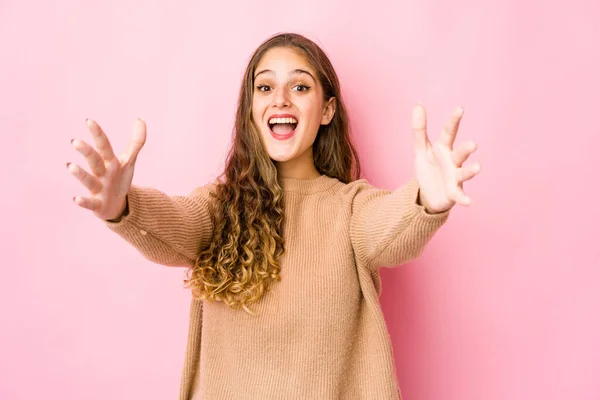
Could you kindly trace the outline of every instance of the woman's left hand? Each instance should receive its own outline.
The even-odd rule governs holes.
[[[413,111],[413,128],[415,135],[415,177],[419,185],[419,202],[430,213],[439,213],[451,209],[455,204],[466,205],[471,204],[471,199],[463,192],[463,182],[469,180],[479,173],[481,168],[479,164],[462,165],[477,148],[476,144],[471,141],[465,142],[454,148],[454,144],[463,112],[462,108],[455,109],[440,136],[436,142],[431,143],[427,134],[426,112],[423,106],[418,104]]]

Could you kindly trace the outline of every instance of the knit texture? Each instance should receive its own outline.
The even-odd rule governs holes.
[[[285,252],[281,260],[281,281],[274,283],[259,302],[251,307],[259,315],[253,316],[243,311],[231,309],[222,302],[192,300],[188,339],[180,390],[180,400],[261,399],[317,399],[388,400],[401,398],[396,376],[391,343],[379,302],[381,284],[378,268],[400,265],[419,256],[427,242],[449,217],[449,211],[430,215],[417,202],[419,187],[414,179],[395,191],[375,188],[364,179],[345,184],[327,175],[311,180],[283,179],[285,213],[284,234]],[[129,214],[117,223],[106,222],[107,226],[137,248],[144,257],[156,263],[172,266],[191,266],[200,250],[209,245],[212,233],[209,192],[213,186],[208,185],[195,189],[189,196],[169,196],[155,189],[133,186],[128,196]]]

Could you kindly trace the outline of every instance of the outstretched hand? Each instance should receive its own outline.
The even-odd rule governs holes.
[[[136,159],[146,140],[146,126],[144,121],[140,119],[136,121],[132,138],[126,151],[117,158],[114,153],[111,145],[106,135],[97,123],[88,119],[87,124],[96,144],[96,149],[84,141],[76,139],[71,141],[73,147],[85,157],[89,165],[91,173],[73,163],[67,163],[68,171],[82,183],[90,192],[88,197],[75,196],[72,200],[79,206],[93,211],[96,216],[104,220],[112,220],[121,216],[126,206],[126,197],[131,187]]]
[[[427,134],[427,122],[425,108],[420,104],[415,107],[413,114],[413,128],[415,136],[415,177],[420,187],[419,196],[419,202],[431,213],[443,212],[451,208],[456,204],[467,206],[471,203],[471,199],[463,192],[463,182],[471,179],[478,174],[481,168],[478,163],[465,166],[463,164],[478,146],[472,141],[465,142],[454,148],[454,144],[463,112],[462,108],[455,109],[436,142],[431,143]]]

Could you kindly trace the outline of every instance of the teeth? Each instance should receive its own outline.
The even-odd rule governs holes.
[[[272,118],[269,120],[269,124],[273,125],[274,124],[296,124],[299,122],[294,118]]]

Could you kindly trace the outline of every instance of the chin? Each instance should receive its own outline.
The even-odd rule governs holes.
[[[270,137],[265,138],[266,143],[266,151],[270,158],[275,162],[286,162],[292,160],[298,156],[298,152],[296,148],[296,145],[292,143],[282,144],[278,142],[273,143],[274,139]]]
[[[268,152],[271,159],[275,162],[286,162],[294,159],[295,155],[291,153],[287,154],[277,153]]]

